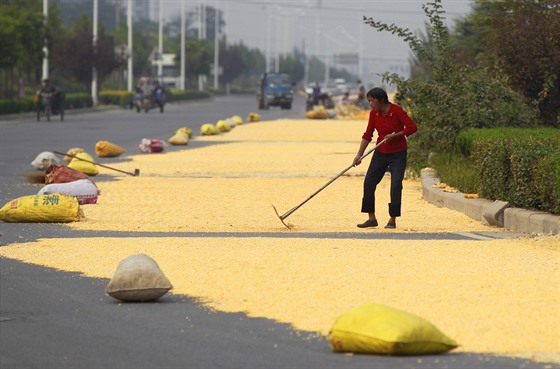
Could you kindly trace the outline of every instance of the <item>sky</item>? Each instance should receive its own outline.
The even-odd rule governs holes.
[[[222,10],[226,24],[225,31],[229,43],[242,42],[249,47],[258,48],[272,59],[276,53],[289,53],[296,47],[308,54],[317,56],[325,63],[338,68],[345,68],[359,76],[367,83],[378,84],[380,80],[379,74],[386,72],[395,72],[407,77],[409,72],[410,49],[404,41],[388,32],[379,32],[369,26],[363,24],[363,16],[389,24],[393,23],[416,33],[425,32],[425,25],[427,18],[422,8],[429,0],[420,1],[416,0],[205,0],[204,3]],[[443,9],[446,13],[445,23],[451,28],[455,19],[466,16],[471,10],[473,0],[442,0]],[[178,17],[181,9],[181,0],[163,0],[165,18]],[[335,55],[358,54],[359,64],[335,64]],[[186,0],[185,8],[189,11],[202,1]]]

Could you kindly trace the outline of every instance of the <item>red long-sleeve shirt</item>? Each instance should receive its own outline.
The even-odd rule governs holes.
[[[390,133],[403,131],[404,135],[396,138],[380,146],[377,150],[384,153],[393,153],[403,151],[407,149],[407,142],[406,138],[416,132],[417,132],[417,127],[415,123],[408,115],[404,109],[397,105],[391,104],[390,109],[384,117],[378,111],[371,109],[367,128],[362,137],[363,139],[371,142],[374,130],[377,130],[378,134],[377,143],[383,140],[384,137]]]

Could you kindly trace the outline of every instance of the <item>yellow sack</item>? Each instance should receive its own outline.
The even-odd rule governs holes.
[[[249,113],[247,117],[247,121],[252,122],[259,122],[261,119],[261,115],[257,113]]]
[[[95,146],[96,155],[99,157],[116,157],[124,153],[125,149],[117,145],[107,141],[98,141]]]
[[[373,303],[369,303],[357,308],[347,311],[337,318],[328,337],[331,347],[334,351],[394,355],[411,355],[443,353],[459,346],[455,341],[444,334],[430,322],[418,316],[383,305]]]
[[[201,125],[201,134],[204,135],[216,135],[218,132],[215,126],[211,123],[206,123]]]
[[[99,172],[95,164],[89,162],[94,162],[93,158],[87,152],[82,152],[75,155],[76,156],[68,165],[69,168],[79,171],[85,174],[91,176],[96,176]],[[81,159],[89,160],[87,161],[79,160]]]
[[[82,148],[72,148],[67,151],[67,155],[64,156],[63,160],[67,163],[71,162],[73,158],[73,156],[75,156],[79,153],[84,152],[86,151]],[[68,156],[69,155],[73,155],[71,156]]]
[[[187,127],[181,127],[183,128],[179,128],[175,133],[179,132],[183,132],[187,134],[189,139],[192,138],[192,133],[193,133],[191,128]]]
[[[240,116],[236,115],[234,116],[231,117],[231,118],[236,125],[240,125],[243,124],[243,120]]]
[[[75,197],[58,193],[46,195],[31,195],[18,198],[11,201],[4,205],[0,210],[0,220],[7,222],[25,222],[48,223],[59,223],[76,221],[84,216],[78,202]]]
[[[222,132],[228,132],[231,130],[231,126],[224,120],[218,120],[215,126],[217,131]]]
[[[189,138],[187,134],[183,131],[177,131],[168,141],[170,144],[175,145],[187,145],[189,141]]]

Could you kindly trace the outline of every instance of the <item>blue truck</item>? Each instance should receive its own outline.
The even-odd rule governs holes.
[[[260,87],[257,91],[257,98],[259,109],[269,109],[270,106],[278,106],[282,109],[291,109],[293,100],[294,88],[294,84],[291,80],[289,75],[285,73],[266,73],[262,75]]]

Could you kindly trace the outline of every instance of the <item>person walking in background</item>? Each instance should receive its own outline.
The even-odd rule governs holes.
[[[312,105],[315,106],[319,105],[319,98],[321,93],[321,89],[319,83],[320,82],[315,82],[315,84],[312,90]]]
[[[355,103],[358,107],[362,108],[367,109],[366,91],[365,86],[359,78],[356,82],[357,84],[357,98]]]
[[[367,97],[371,110],[366,130],[362,136],[362,140],[357,154],[353,161],[353,166],[361,164],[361,158],[372,139],[374,131],[378,133],[377,144],[386,138],[388,140],[375,151],[364,179],[361,212],[368,214],[368,219],[363,223],[356,225],[360,228],[378,227],[378,223],[375,213],[375,190],[388,168],[391,176],[389,212],[390,218],[385,228],[396,228],[396,217],[401,216],[402,183],[407,163],[407,137],[417,132],[417,125],[400,106],[390,103],[386,91],[380,88],[374,88],[367,92]]]
[[[350,92],[345,92],[341,100],[341,104],[342,106],[346,106],[350,104],[349,93]]]

